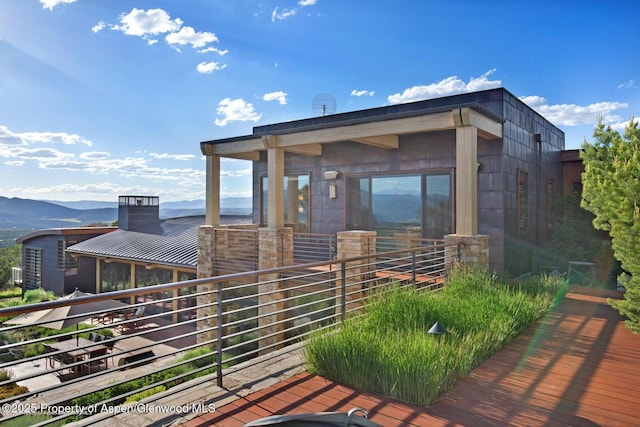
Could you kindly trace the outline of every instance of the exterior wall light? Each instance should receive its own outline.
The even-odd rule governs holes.
[[[330,184],[329,187],[329,196],[332,200],[333,199],[337,198],[337,185],[335,184]]]
[[[329,171],[325,171],[324,174],[325,179],[336,179],[338,175],[338,172],[336,171],[327,170]]]

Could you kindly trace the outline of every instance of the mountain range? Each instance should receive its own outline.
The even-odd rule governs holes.
[[[100,223],[109,225],[118,219],[118,202],[82,201],[73,202],[49,201],[15,198],[0,197],[0,229],[12,229],[29,230],[50,228],[76,227]],[[166,218],[197,215],[205,215],[205,200],[191,200],[182,202],[168,202],[160,204],[160,218]],[[234,215],[249,215],[252,210],[252,197],[221,198],[221,214]]]

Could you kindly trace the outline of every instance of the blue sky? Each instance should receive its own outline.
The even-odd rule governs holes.
[[[635,1],[490,1],[262,0],[0,0],[0,196],[40,199],[116,201],[121,194],[158,195],[161,202],[204,198],[205,164],[198,145],[201,141],[250,134],[253,126],[313,117],[312,101],[318,94],[330,94],[335,100],[338,113],[503,86],[565,131],[567,148],[578,148],[585,137],[590,140],[597,115],[621,130],[632,117],[640,117],[640,9]],[[251,195],[251,163],[223,159],[222,197]]]

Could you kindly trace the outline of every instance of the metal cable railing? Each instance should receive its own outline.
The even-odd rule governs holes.
[[[224,376],[245,366],[240,363],[300,341],[314,332],[335,327],[346,318],[362,315],[368,298],[397,284],[427,291],[437,290],[443,286],[446,274],[445,245],[432,244],[360,257],[314,262],[259,271],[252,271],[119,291],[78,298],[74,301],[60,299],[55,301],[0,309],[0,319],[5,320],[24,314],[33,316],[43,310],[116,300],[145,301],[125,307],[127,314],[156,303],[173,309],[140,317],[123,316],[124,309],[108,309],[82,313],[69,318],[75,326],[59,331],[45,328],[50,319],[0,327],[0,336],[4,343],[0,348],[0,372],[13,372],[14,376],[0,377],[0,390],[15,389],[16,384],[27,385],[14,395],[1,398],[3,421],[24,416],[32,408],[59,407],[83,408],[85,414],[70,413],[54,414],[37,425],[46,425],[69,418],[89,415],[100,407],[122,405],[156,392],[171,393],[171,388],[190,380],[190,386],[209,384],[215,379],[217,386],[223,386]],[[196,287],[196,293],[181,295],[181,289]],[[195,310],[195,316],[186,319],[180,314]],[[196,301],[195,307],[186,305],[185,298]],[[91,334],[105,336],[96,341]]]

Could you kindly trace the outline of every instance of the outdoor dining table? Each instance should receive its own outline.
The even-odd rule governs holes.
[[[66,340],[48,344],[47,345],[52,351],[60,351],[64,357],[57,360],[63,359],[67,364],[71,364],[84,361],[87,363],[79,365],[81,370],[85,367],[90,368],[91,359],[106,355],[108,350],[106,345],[94,342],[85,338],[79,337],[80,338]],[[97,361],[101,363],[104,362],[106,368],[108,367],[107,362],[108,359],[106,357]],[[55,360],[49,359],[52,367]]]

